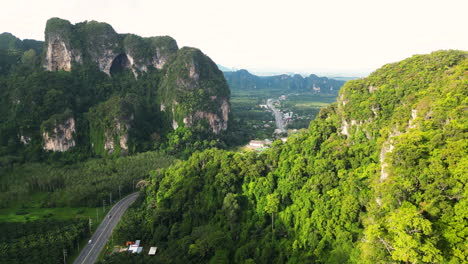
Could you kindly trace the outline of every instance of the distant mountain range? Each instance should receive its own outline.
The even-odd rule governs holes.
[[[358,79],[367,76],[367,74],[361,73],[352,74],[340,73],[316,73],[316,75],[326,77],[330,79],[340,80],[345,81]],[[293,75],[298,74],[304,76],[308,76],[309,74],[305,72],[285,71],[283,70],[269,71],[250,69],[245,69],[252,74],[259,76],[273,76],[285,74],[288,75]],[[217,67],[223,72],[234,72],[240,70],[235,67],[228,67],[218,64],[217,63]]]
[[[285,74],[270,76],[257,76],[243,69],[244,70],[232,71],[223,71],[226,80],[231,90],[239,90],[268,89],[283,90],[293,92],[299,92],[312,91],[323,94],[337,94],[340,88],[346,82],[343,80],[338,80],[325,77],[320,77],[316,75],[312,74],[306,77],[298,74],[290,75]],[[228,68],[222,67],[220,69],[226,69]]]

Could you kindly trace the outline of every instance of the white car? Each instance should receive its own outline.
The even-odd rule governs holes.
[[[92,240],[90,240],[89,239],[88,244],[91,244],[92,242]]]

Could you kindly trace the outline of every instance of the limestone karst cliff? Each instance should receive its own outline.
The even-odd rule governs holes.
[[[67,21],[59,18],[51,18],[47,23],[45,32],[46,52],[44,63],[44,67],[49,71],[61,70],[70,71],[73,64],[82,64],[86,62],[96,63],[99,69],[110,76],[114,71],[118,72],[124,69],[131,69],[135,76],[142,72],[146,72],[150,66],[158,69],[162,69],[165,63],[169,61],[171,55],[177,52],[178,47],[176,41],[168,36],[145,38],[131,34],[119,34],[108,24],[94,21],[78,23],[74,25]]]
[[[22,41],[7,33],[0,35],[0,75],[6,89],[0,90],[1,98],[0,112],[4,126],[0,128],[0,132],[6,144],[17,143],[21,146],[31,148],[38,146],[46,151],[62,152],[71,150],[90,151],[98,155],[119,155],[148,149],[162,141],[178,127],[187,127],[194,131],[209,132],[214,138],[227,129],[230,109],[229,97],[230,92],[222,73],[211,59],[198,49],[185,47],[180,49],[174,39],[168,36],[142,37],[132,34],[119,34],[109,24],[93,21],[87,21],[74,24],[59,18],[53,18],[47,21],[44,42]],[[65,113],[73,113],[68,120],[63,119],[55,123],[56,116]]]
[[[114,96],[108,100],[90,109],[87,115],[87,119],[89,120],[90,138],[91,136],[92,147],[96,153],[103,155],[110,154],[127,154],[129,151],[129,134],[133,124],[135,112],[135,101],[128,97],[124,98]]]
[[[151,71],[161,75],[161,82],[152,88],[158,92],[154,101],[160,103],[162,110],[168,106],[168,111],[163,110],[161,114],[165,116],[174,130],[181,125],[191,127],[196,123],[205,121],[212,132],[218,134],[222,131],[227,129],[229,109],[229,89],[221,73],[217,68],[214,62],[196,48],[183,48],[179,50],[176,41],[168,36],[144,38],[133,34],[117,34],[109,24],[94,21],[78,23],[74,25],[65,20],[54,18],[47,22],[45,37],[46,54],[43,65],[48,71],[56,71],[60,70],[71,71],[75,65],[92,64],[96,65],[99,70],[111,76],[127,71],[131,71],[136,79],[143,74]],[[93,147],[99,154],[103,149],[109,154],[122,150],[122,154],[128,152],[129,131],[133,127],[127,122],[122,122],[122,118],[114,116],[110,118],[114,123],[106,129],[100,129],[103,135],[96,136],[92,133]],[[99,138],[105,138],[103,146],[95,142]],[[103,125],[102,121],[94,124]],[[91,132],[96,127],[91,126]]]
[[[203,54],[200,50],[192,48],[182,48],[177,54],[172,62],[168,65],[167,70],[160,88],[161,94],[160,101],[165,113],[171,118],[174,129],[183,124],[190,127],[196,122],[200,120],[207,120],[211,129],[215,133],[219,133],[223,130],[227,129],[229,109],[230,109],[228,100],[230,92],[228,87],[221,73],[212,60]]]
[[[74,137],[76,130],[75,118],[73,116],[70,111],[66,111],[65,113],[53,115],[49,120],[43,122],[42,127],[42,132],[43,146],[44,150],[63,152],[68,150],[76,145]],[[25,141],[24,143],[26,144],[29,142]]]

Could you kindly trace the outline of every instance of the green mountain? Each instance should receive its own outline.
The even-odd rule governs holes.
[[[336,80],[323,77],[319,77],[313,74],[306,77],[296,74],[292,76],[284,74],[283,75],[267,76],[257,76],[250,73],[246,70],[239,70],[234,72],[224,71],[223,73],[230,87],[233,91],[238,90],[256,90],[269,89],[284,90],[284,92],[299,92],[310,91],[322,94],[337,94],[339,90],[345,82],[341,80]]]
[[[2,33],[0,36],[0,75],[3,75],[9,73],[14,65],[21,60],[25,63],[36,65],[40,62],[35,60],[37,54],[41,54],[42,50],[43,42],[39,41],[26,39],[22,41],[10,33]]]
[[[5,33],[0,34],[0,50],[4,51],[13,52],[23,52],[31,49],[39,53],[42,51],[43,43],[42,41],[31,40],[31,39],[20,40],[10,33],[5,32]]]
[[[147,263],[434,263],[464,263],[468,262],[467,231],[468,207],[468,100],[468,53],[461,51],[438,51],[427,55],[417,55],[403,61],[384,66],[366,78],[347,82],[341,89],[338,102],[322,109],[317,119],[311,122],[308,130],[288,138],[287,142],[276,141],[269,150],[259,154],[252,152],[232,152],[214,149],[195,154],[185,162],[180,162],[165,170],[153,171],[143,204],[129,213],[115,236],[122,243],[127,240],[138,239],[159,247],[157,257],[133,257],[116,254],[106,259],[103,263],[130,263],[138,258]]]
[[[204,138],[213,139],[227,129],[230,108],[229,101],[230,92],[221,72],[213,61],[198,49],[186,47],[179,49],[175,40],[168,36],[143,38],[132,34],[117,34],[109,24],[92,21],[73,24],[63,19],[53,18],[47,21],[45,32],[45,42],[19,39],[8,33],[0,34],[0,156],[4,156],[0,163],[9,163],[17,159],[38,160],[48,152],[69,152],[78,155],[118,155],[151,149],[165,143],[172,133],[186,134],[195,131],[206,134]]]

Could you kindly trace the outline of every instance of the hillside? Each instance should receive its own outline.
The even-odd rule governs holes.
[[[311,91],[320,94],[329,94],[336,95],[341,87],[345,82],[324,77],[319,77],[313,74],[306,77],[303,77],[298,74],[292,76],[284,74],[283,75],[267,76],[257,76],[250,73],[246,70],[239,70],[232,72],[223,72],[224,75],[229,86],[233,91],[240,90],[272,90],[270,89],[282,90],[286,93],[297,93]]]
[[[468,53],[461,51],[438,51],[427,55],[417,55],[397,63],[385,65],[367,78],[347,82],[341,89],[338,102],[322,109],[317,119],[311,122],[308,130],[288,138],[286,144],[276,140],[270,150],[259,154],[251,152],[231,152],[214,149],[195,154],[188,160],[151,173],[151,183],[146,189],[146,201],[138,208],[133,209],[117,232],[116,239],[123,243],[127,240],[138,239],[159,247],[157,257],[120,255],[116,254],[106,259],[103,263],[132,263],[138,259],[147,263],[414,263],[464,263],[468,261],[467,235],[468,202],[467,198],[468,166]]]
[[[59,18],[53,18],[47,21],[45,32],[45,42],[19,39],[8,33],[0,34],[0,166],[20,161],[41,160],[50,157],[63,157],[69,161],[91,156],[115,156],[155,149],[165,145],[173,135],[184,135],[185,142],[206,140],[206,145],[212,140],[218,140],[220,134],[227,130],[230,107],[229,100],[230,92],[221,72],[213,61],[198,49],[185,47],[179,49],[175,40],[168,36],[143,38],[133,34],[118,34],[109,24],[93,21],[87,21],[75,24]],[[202,133],[201,139],[194,135]]]

